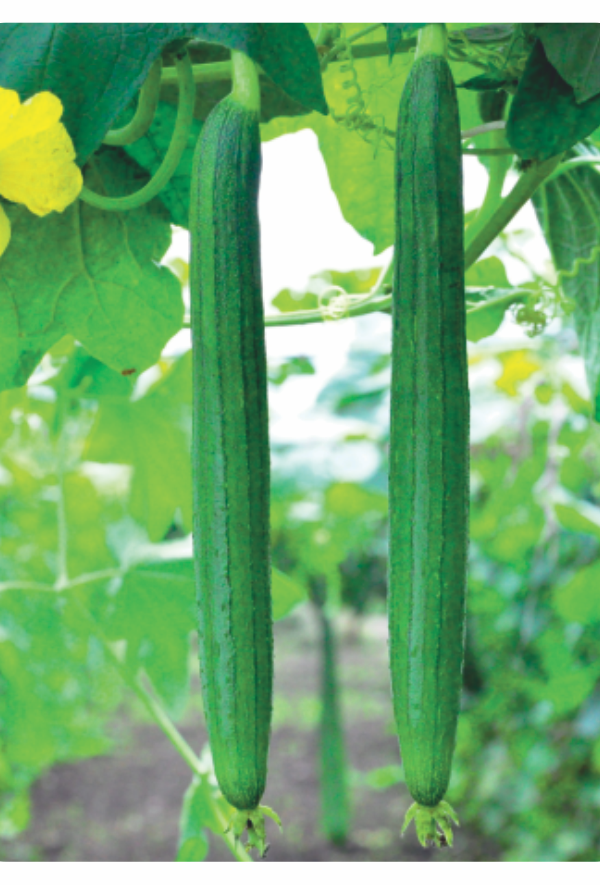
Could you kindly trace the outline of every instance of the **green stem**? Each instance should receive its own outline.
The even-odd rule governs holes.
[[[425,28],[421,29],[418,36],[417,49],[415,55],[415,59],[425,55],[431,54],[446,57],[448,48],[446,28],[444,24],[428,24]]]
[[[526,290],[514,289],[507,294],[496,298],[490,299],[488,301],[480,302],[469,308],[466,312],[468,316],[490,309],[505,305],[507,307],[522,300],[531,295],[531,290]]]
[[[112,211],[127,211],[140,207],[158,195],[170,180],[177,168],[188,143],[193,117],[195,98],[195,86],[192,74],[192,66],[187,52],[182,58],[176,60],[180,86],[177,117],[173,134],[168,150],[158,170],[149,182],[137,192],[123,197],[114,198],[94,193],[84,186],[80,195],[83,201],[97,208]]]
[[[581,166],[596,166],[600,165],[600,156],[595,157],[578,157],[570,159],[560,165],[547,177],[546,182],[547,183],[576,167]]]
[[[310,324],[331,321],[330,317],[325,316],[321,310],[308,310],[304,311],[295,311],[288,314],[265,316],[265,327],[278,327]],[[388,296],[374,299],[370,295],[366,297],[356,296],[348,296],[361,299],[357,305],[349,307],[344,315],[336,320],[379,312],[391,313],[392,296]],[[466,309],[467,315],[496,307],[503,303],[509,304],[518,301],[532,293],[528,290],[513,289],[510,294],[483,302],[479,302],[474,306]],[[189,318],[183,322],[183,328],[190,328]]]
[[[225,81],[231,79],[232,67],[231,61],[225,61],[203,64],[196,64],[192,66],[193,79],[195,83],[204,83]],[[177,71],[174,67],[167,67],[162,70],[161,86],[177,85],[179,79]]]
[[[231,97],[248,110],[258,112],[260,111],[260,86],[257,66],[253,60],[243,52],[232,50],[231,54],[233,87]]]
[[[151,125],[155,115],[159,100],[161,82],[162,60],[159,56],[153,63],[146,80],[141,89],[136,113],[127,125],[117,130],[109,130],[102,143],[112,146],[121,146],[131,144],[146,134]]]
[[[484,200],[474,220],[469,226],[466,233],[466,249],[483,229],[487,223],[497,210],[502,202],[502,191],[504,183],[511,161],[506,155],[492,155],[489,167],[489,178]],[[502,148],[504,140],[504,132],[500,130],[493,130],[490,136],[493,148]]]
[[[484,227],[474,238],[467,248],[465,255],[465,268],[467,269],[476,261],[519,211],[528,201],[539,186],[557,166],[562,156],[558,155],[542,162],[534,161],[530,168],[522,175],[513,189],[503,201]]]
[[[468,130],[463,130],[461,133],[461,140],[469,139],[482,134],[485,134],[499,130],[505,131],[506,125],[506,121],[502,120],[496,120],[481,124]]]
[[[265,327],[300,325],[331,321],[332,317],[328,316],[321,310],[296,311],[288,314],[279,315],[266,315],[265,320]],[[391,295],[381,298],[374,299],[369,296],[365,298],[359,297],[361,301],[353,306],[349,305],[343,316],[338,318],[355,317],[388,310],[391,306],[392,300]]]
[[[504,156],[506,157],[514,155],[514,150],[508,147],[501,148],[462,148],[462,155],[487,156]]]
[[[231,79],[231,61],[209,63],[193,65],[193,75],[195,83],[218,82],[223,82]],[[353,59],[366,59],[380,57],[385,58],[389,57],[389,47],[385,40],[380,42],[361,44],[353,48]],[[176,70],[171,65],[162,69],[161,86],[175,85],[178,81]],[[397,46],[395,53],[405,52],[414,47],[416,43],[415,37],[400,41]],[[336,58],[340,47],[333,47],[330,55],[323,57],[329,63],[343,63],[344,59]],[[363,32],[357,32],[348,38],[348,42],[352,43],[362,37],[367,31],[366,27]],[[382,25],[372,25],[369,30],[378,28]]]
[[[55,588],[53,585],[49,584],[34,582],[20,581],[9,581],[0,583],[0,593],[16,590],[27,592],[36,592],[40,591],[47,592],[54,592]]]

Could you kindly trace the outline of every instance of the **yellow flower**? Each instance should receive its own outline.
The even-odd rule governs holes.
[[[83,183],[81,172],[75,163],[75,151],[70,137],[60,119],[63,109],[60,100],[50,92],[40,92],[22,104],[17,93],[12,90],[0,88],[0,195],[11,201],[23,204],[34,214],[43,216],[52,211],[61,212],[78,197]],[[10,239],[10,222],[0,205],[0,255],[4,252]]]

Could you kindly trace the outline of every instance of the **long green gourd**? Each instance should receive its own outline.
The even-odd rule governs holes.
[[[270,483],[266,362],[261,278],[259,222],[257,205],[261,164],[258,73],[253,62],[241,53],[233,52],[233,92],[213,109],[204,126],[195,152],[190,205],[191,261],[191,320],[193,355],[193,461],[194,547],[199,619],[200,661],[204,706],[216,776],[224,797],[239,811],[231,824],[237,838],[248,829],[248,846],[265,851],[264,814],[274,814],[259,803],[265,789],[272,703],[273,653],[270,575],[269,497]]]
[[[451,820],[457,821],[452,809],[444,799],[450,777],[460,701],[465,621],[465,590],[468,540],[469,404],[465,325],[462,177],[459,116],[454,82],[444,54],[446,41],[444,25],[429,25],[422,31],[416,57],[400,101],[396,162],[396,237],[394,273],[390,459],[390,561],[389,594],[390,663],[394,711],[407,785],[416,803],[408,811],[403,829],[414,818],[421,844],[452,842]]]

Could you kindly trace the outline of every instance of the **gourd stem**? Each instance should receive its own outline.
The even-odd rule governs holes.
[[[260,87],[258,70],[255,62],[244,53],[233,49],[231,53],[233,86],[231,96],[248,110],[258,112],[260,108]]]
[[[97,208],[109,211],[127,211],[140,207],[158,195],[167,184],[176,170],[187,145],[192,124],[195,100],[195,87],[190,58],[186,51],[184,57],[175,60],[180,83],[177,117],[170,145],[160,167],[151,179],[144,187],[132,194],[122,197],[114,198],[95,193],[84,186],[79,197],[85,202]]]
[[[507,196],[489,220],[468,246],[465,253],[465,269],[469,268],[482,254],[532,196],[541,183],[551,174],[560,162],[562,155],[558,155],[541,162],[534,161],[531,167],[522,175],[513,189]]]
[[[431,54],[445,57],[447,54],[447,38],[446,29],[444,24],[429,24],[419,32],[415,59],[425,55]]]
[[[151,125],[155,115],[159,100],[160,93],[162,66],[162,60],[159,56],[151,66],[148,76],[141,89],[137,109],[133,118],[122,128],[108,131],[102,143],[112,146],[121,146],[131,144],[146,134]]]

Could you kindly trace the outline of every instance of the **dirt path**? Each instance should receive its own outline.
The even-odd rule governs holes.
[[[344,714],[353,794],[353,837],[344,849],[329,845],[319,832],[316,722],[318,715],[318,658],[314,625],[309,612],[301,612],[276,626],[276,692],[268,787],[264,802],[277,810],[284,821],[284,833],[270,828],[271,847],[264,862],[331,861],[360,862],[493,860],[492,846],[483,846],[463,829],[458,831],[453,852],[423,851],[412,834],[400,840],[399,829],[410,798],[401,784],[382,791],[365,786],[363,774],[377,767],[398,765],[398,746],[392,727],[388,682],[385,631],[381,619],[371,619],[361,639],[344,638],[341,651]],[[151,724],[119,724],[120,746],[113,755],[57,766],[38,782],[33,793],[33,816],[31,829],[11,843],[3,843],[5,861],[171,862],[176,854],[181,798],[190,781],[189,771],[161,732]],[[207,739],[198,714],[189,710],[181,730],[192,746],[200,748]],[[221,839],[211,835],[210,861],[234,862]]]

